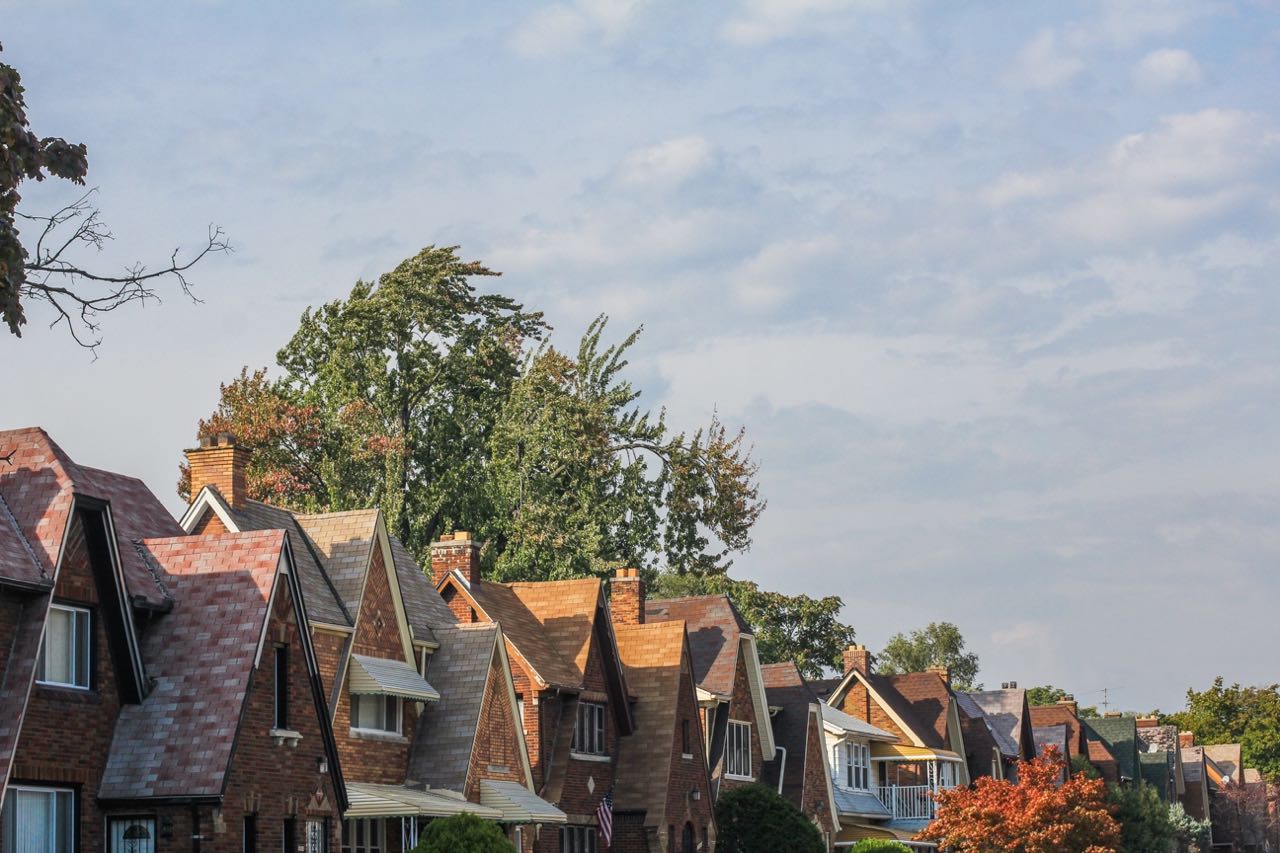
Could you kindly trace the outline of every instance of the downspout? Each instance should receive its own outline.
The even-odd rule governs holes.
[[[776,752],[780,752],[781,755],[777,793],[782,796],[783,784],[785,777],[787,754],[787,749],[780,745],[775,745]]]

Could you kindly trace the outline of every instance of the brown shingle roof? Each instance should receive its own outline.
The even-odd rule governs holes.
[[[1079,754],[1083,748],[1082,728],[1078,718],[1067,706],[1055,704],[1044,706],[1031,706],[1029,710],[1033,727],[1046,727],[1056,725],[1066,725],[1071,758]]]
[[[646,824],[664,826],[667,791],[673,757],[680,749],[677,721],[681,672],[685,646],[685,626],[681,621],[638,625],[615,625],[618,649],[625,668],[628,686],[637,699],[635,706],[636,730],[620,740],[618,763],[619,772],[615,786],[615,809],[642,809],[646,811]],[[703,754],[700,748],[694,751],[698,757]]]
[[[887,675],[871,673],[868,678],[874,690],[929,748],[950,749],[951,745],[947,736],[947,724],[951,693],[944,680],[938,674],[929,672]]]
[[[1240,744],[1218,744],[1216,745],[1205,745],[1203,749],[1206,759],[1216,764],[1224,776],[1229,776],[1233,783],[1242,784],[1243,778],[1243,771],[1242,748]]]
[[[348,614],[358,613],[374,540],[379,511],[374,509],[309,515],[296,515],[297,521],[313,542],[326,573]]]
[[[732,693],[738,655],[740,634],[753,632],[726,594],[718,594],[674,599],[654,599],[646,602],[646,618],[649,622],[682,621],[687,625],[696,682],[703,689],[716,694],[727,695]]]
[[[599,581],[589,579],[585,581],[560,581],[536,583],[506,584],[484,581],[472,584],[469,589],[470,594],[489,618],[500,623],[506,637],[542,680],[550,686],[579,690],[583,683],[583,670],[576,665],[579,648],[585,644],[589,647],[590,622],[594,617],[595,601],[592,597],[590,609],[575,616],[563,603],[555,601],[557,590],[565,592],[568,600],[577,600],[590,586],[597,597],[599,593]],[[543,621],[542,614],[559,621],[555,635]],[[569,595],[575,590],[579,592],[578,596]],[[563,618],[557,614],[565,610]],[[539,607],[537,613],[531,605]]]
[[[150,630],[143,644],[144,657],[156,685],[141,705],[125,705],[120,712],[98,796],[109,799],[219,795],[232,752],[241,711],[279,563],[285,534],[274,531],[146,540],[142,546],[163,571],[179,604]]]

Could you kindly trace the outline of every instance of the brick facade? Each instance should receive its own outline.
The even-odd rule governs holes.
[[[804,756],[788,756],[788,760],[800,759],[804,761],[801,802],[803,811],[819,828],[829,844],[840,828],[833,822],[829,800],[828,787],[830,781],[823,758],[826,747],[822,724],[816,712],[811,711],[808,716]]]
[[[682,838],[682,830],[686,823],[692,826],[696,839],[710,839],[713,834],[712,828],[714,807],[706,764],[691,663],[688,656],[683,655],[676,721],[669,745],[654,744],[654,748],[670,748],[672,755],[672,767],[666,790],[666,822],[668,830],[673,830],[677,839]],[[682,746],[683,724],[687,724],[690,731],[691,758],[684,758]],[[690,791],[698,791],[699,799],[690,799]]]
[[[751,729],[751,760],[752,780],[731,779],[727,774],[727,744],[711,770],[713,780],[720,780],[716,790],[720,792],[749,784],[759,778],[763,770],[763,758],[760,740],[760,725],[770,725],[769,720],[759,721],[757,717],[748,679],[746,655],[740,652],[736,661],[733,691],[727,709],[727,720],[734,722],[750,723]]]
[[[527,782],[505,676],[499,655],[495,654],[491,662],[475,736],[475,744],[470,757],[465,793],[468,800],[479,802],[481,779],[503,780],[526,784]]]
[[[610,585],[610,608],[614,624],[625,625],[645,624],[645,584],[636,568],[618,570]]]

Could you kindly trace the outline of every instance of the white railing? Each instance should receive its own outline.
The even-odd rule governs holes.
[[[936,789],[928,785],[918,786],[882,786],[876,789],[880,800],[891,813],[894,819],[911,820],[932,820],[935,815],[935,803],[933,799]]]

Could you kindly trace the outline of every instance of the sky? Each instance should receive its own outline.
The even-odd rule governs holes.
[[[1086,704],[1169,712],[1218,675],[1250,685],[1274,682],[1280,637],[1280,333],[1280,5],[1275,0],[955,3],[948,0],[801,0],[490,2],[168,3],[0,0],[2,58],[22,72],[34,131],[88,144],[91,186],[116,239],[94,262],[108,266],[163,259],[220,224],[236,250],[196,268],[197,304],[169,291],[163,304],[110,315],[95,361],[34,307],[23,339],[0,335],[0,428],[40,424],[79,461],[141,476],[175,511],[177,465],[224,382],[245,366],[269,366],[306,307],[337,298],[427,245],[450,245],[504,273],[492,286],[546,313],[556,343],[572,346],[593,317],[607,312],[613,337],[643,325],[630,375],[679,428],[720,419],[747,427],[769,506],[733,573],[773,589],[843,597],[846,618],[874,652],[892,635],[942,619],[956,623],[981,659],[984,683],[1058,684]],[[49,182],[23,188],[25,211],[51,211],[75,189]]]

